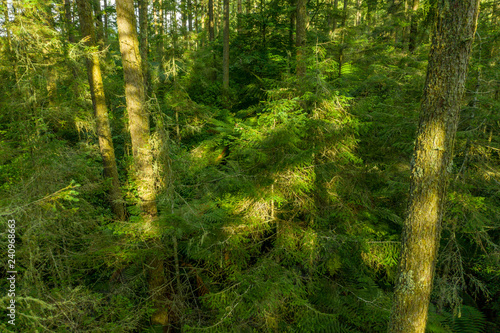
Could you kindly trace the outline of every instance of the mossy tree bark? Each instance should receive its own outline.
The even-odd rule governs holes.
[[[114,149],[107,108],[105,100],[105,96],[98,53],[94,50],[91,55],[86,61],[88,77],[96,120],[96,130],[98,137],[100,151],[103,161],[104,173],[104,177],[111,180],[109,192],[109,197],[113,213],[121,220],[125,220],[126,217],[120,187]],[[77,0],[77,4],[80,18],[80,25],[82,36],[87,39],[86,46],[95,47],[96,43],[91,6],[89,2],[85,0]]]
[[[402,238],[402,250],[391,318],[389,326],[389,332],[413,333],[425,331],[429,303],[440,237],[440,230],[448,180],[452,166],[453,148],[459,117],[460,104],[462,99],[466,77],[468,62],[479,10],[479,0],[439,0],[434,33],[430,53],[420,119],[412,165],[410,195],[407,218],[404,223]]]
[[[306,72],[306,57],[305,52],[306,38],[307,16],[307,12],[306,8],[307,0],[297,0],[296,19],[296,63],[296,72],[297,78],[301,78],[305,76]]]
[[[157,214],[155,183],[152,152],[149,141],[150,134],[149,117],[146,106],[141,56],[139,50],[139,43],[137,34],[133,0],[120,0],[116,2],[118,31],[120,50],[122,56],[125,86],[125,92],[134,163],[136,187],[140,201],[144,223],[144,232],[156,237],[157,233],[153,225],[153,221]],[[155,311],[152,316],[152,322],[166,327],[169,323],[169,316],[165,297],[161,290],[165,283],[165,279],[162,258],[154,257],[148,267],[148,283]],[[155,242],[155,238],[150,241]]]
[[[146,104],[141,56],[139,52],[139,46],[136,28],[136,21],[134,13],[133,0],[121,0],[117,2],[117,19],[120,49],[122,55],[125,87],[125,93],[127,109],[129,120],[129,129],[131,137],[136,176],[135,180],[143,214],[153,217],[156,216],[157,211],[155,199],[156,199],[153,168],[152,164],[153,160],[149,140],[150,135],[149,116],[146,108]]]
[[[214,40],[215,35],[214,28],[214,23],[213,0],[208,0],[208,30],[209,42],[213,42]]]
[[[412,0],[412,6],[410,16],[410,24],[409,41],[409,45],[408,49],[411,54],[415,49],[416,47],[417,35],[417,16],[416,16],[419,6],[419,0]]]
[[[229,12],[229,0],[224,0],[224,19],[223,42],[223,92],[224,102],[227,106],[228,102],[229,88],[229,19],[230,21]]]
[[[149,83],[148,66],[148,16],[148,0],[139,0],[139,16],[140,38],[140,51],[142,62],[142,70],[144,78],[144,86],[148,87]]]

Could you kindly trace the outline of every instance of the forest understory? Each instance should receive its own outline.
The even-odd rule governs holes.
[[[365,332],[500,333],[500,2],[496,0],[217,0],[1,0],[0,7],[0,332]]]

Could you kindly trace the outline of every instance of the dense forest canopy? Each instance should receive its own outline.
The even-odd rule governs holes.
[[[0,0],[0,240],[1,332],[500,332],[500,4],[495,0],[204,0]]]

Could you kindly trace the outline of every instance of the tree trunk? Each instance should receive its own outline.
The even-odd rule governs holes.
[[[102,50],[104,46],[104,34],[103,29],[104,31],[103,24],[102,11],[100,5],[100,0],[93,0],[93,5],[96,19],[97,23],[96,36],[96,42],[100,49]]]
[[[69,42],[73,43],[75,42],[75,38],[73,32],[73,26],[71,12],[71,4],[70,0],[64,0],[64,4],[65,24],[65,28],[67,36]]]
[[[208,0],[208,24],[209,42],[213,42],[214,40],[215,35],[214,30],[214,19],[213,4],[213,0]]]
[[[224,19],[223,42],[223,93],[224,101],[227,107],[228,100],[229,86],[229,19],[230,21],[229,12],[229,0],[224,0]]]
[[[132,144],[135,174],[135,180],[140,201],[144,223],[144,232],[157,236],[152,222],[157,214],[155,183],[152,152],[149,142],[150,131],[149,124],[149,116],[146,108],[141,59],[137,34],[133,0],[119,0],[117,4],[117,20],[120,51],[122,55],[125,86],[125,93],[129,122],[129,128]],[[153,323],[165,326],[169,324],[169,315],[165,301],[164,294],[159,291],[165,282],[163,260],[154,258],[148,269],[148,284],[155,310],[151,319]]]
[[[290,11],[289,31],[289,46],[290,50],[292,50],[294,45],[294,33],[296,22],[296,11]],[[295,5],[295,0],[290,0],[290,7],[294,7]]]
[[[107,0],[104,0],[104,4],[103,2],[104,8],[103,16],[104,26],[104,30],[103,34],[104,38],[104,42],[107,43],[108,37],[108,23],[107,6],[108,8]]]
[[[148,0],[139,0],[139,16],[140,38],[140,52],[142,63],[142,71],[144,78],[144,87],[148,87],[149,83],[148,66],[148,15],[147,17],[148,9]]]
[[[410,20],[410,25],[409,44],[408,49],[411,54],[415,49],[416,47],[417,31],[417,18],[416,13],[419,7],[419,0],[412,0],[412,6]]]
[[[238,34],[241,30],[241,24],[242,6],[242,0],[237,0],[237,28]]]
[[[479,0],[465,0],[459,1],[439,0],[437,21],[430,52],[419,126],[412,164],[410,195],[407,217],[404,224],[402,239],[402,248],[398,279],[396,284],[392,314],[389,326],[389,332],[413,333],[425,331],[429,302],[439,243],[441,224],[448,180],[452,164],[454,140],[458,124],[460,105],[463,94],[470,52],[478,16]]]
[[[361,24],[362,12],[361,4],[361,0],[356,0],[356,13],[355,22],[355,26],[359,26]]]
[[[181,20],[181,33],[185,40],[187,33],[187,7],[186,0],[181,0],[180,8]]]
[[[188,21],[188,31],[191,32],[193,31],[193,9],[192,0],[187,0]]]
[[[307,15],[306,6],[307,0],[297,0],[296,26],[296,61],[297,63],[296,68],[296,72],[297,78],[301,78],[305,76],[306,72],[305,46],[306,44],[306,27]]]
[[[338,9],[338,0],[334,0],[334,5],[333,10],[334,10],[332,26],[331,27],[332,30],[330,31],[333,33],[337,27]]]
[[[88,77],[96,120],[96,130],[98,137],[99,147],[103,162],[104,172],[104,177],[111,180],[109,191],[109,197],[113,213],[121,220],[126,220],[125,211],[121,194],[115,155],[106,103],[98,54],[94,51],[91,57],[86,59]],[[77,0],[82,37],[90,37],[86,44],[95,47],[96,43],[91,9],[89,2],[82,0]]]
[[[157,212],[155,198],[156,197],[152,164],[152,154],[149,142],[149,116],[146,108],[144,87],[143,82],[142,63],[139,51],[139,46],[136,28],[136,22],[134,13],[133,0],[121,0],[117,2],[117,19],[120,49],[122,55],[125,86],[125,93],[127,108],[129,119],[129,128],[131,137],[138,192],[141,203],[143,213],[151,217],[155,217]]]

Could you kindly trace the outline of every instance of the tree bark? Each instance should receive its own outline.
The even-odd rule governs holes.
[[[410,20],[409,44],[408,49],[410,53],[413,53],[416,47],[417,27],[417,18],[416,13],[419,7],[419,0],[412,0],[412,6]]]
[[[214,40],[215,35],[214,30],[214,19],[213,4],[213,0],[208,0],[208,28],[209,38],[209,42],[213,42]]]
[[[122,56],[125,86],[125,93],[129,122],[129,129],[131,137],[134,162],[135,180],[138,194],[140,201],[144,223],[144,232],[153,236],[158,236],[152,222],[157,214],[155,180],[152,163],[153,159],[149,139],[150,134],[149,117],[146,107],[143,81],[142,64],[136,27],[136,20],[134,12],[134,0],[119,0],[116,7],[119,43]],[[165,282],[163,260],[155,257],[148,269],[148,284],[155,310],[151,319],[153,323],[165,326],[169,325],[169,315],[163,292],[159,291]]]
[[[356,9],[355,26],[359,26],[361,24],[362,12],[361,4],[361,0],[356,0]]]
[[[306,8],[307,0],[297,0],[296,27],[296,72],[297,78],[301,78],[305,76],[306,72],[306,61],[305,57],[306,33],[307,11]]]
[[[230,21],[229,12],[229,0],[224,0],[224,19],[223,42],[223,92],[225,104],[227,104],[228,100],[229,86],[229,19]]]
[[[140,52],[142,63],[142,71],[144,78],[144,87],[148,87],[149,83],[148,66],[148,18],[147,14],[148,12],[148,0],[139,0],[139,16],[140,38]]]
[[[296,16],[296,11],[297,10],[293,11],[294,10],[290,11],[289,24],[289,46],[290,50],[292,50],[295,44],[294,37],[294,33],[296,25],[296,20],[295,22]],[[290,2],[290,7],[292,7],[292,9],[295,5],[295,0],[289,0]]]
[[[125,86],[125,93],[127,108],[129,119],[129,128],[132,142],[132,146],[135,168],[137,187],[143,213],[152,217],[156,216],[157,210],[155,201],[156,197],[152,164],[152,154],[149,142],[149,116],[146,109],[144,85],[143,84],[142,62],[139,50],[139,46],[136,28],[136,21],[134,13],[133,0],[119,0],[117,3],[117,19],[120,49],[122,55]]]
[[[109,197],[112,210],[118,219],[125,220],[126,216],[122,198],[120,190],[120,186],[111,131],[106,103],[98,54],[94,50],[90,57],[86,59],[88,78],[96,121],[96,130],[98,137],[100,152],[102,157],[104,170],[104,177],[111,180],[109,192]],[[77,0],[82,37],[86,38],[91,37],[86,41],[87,46],[94,47],[96,44],[91,7],[89,2],[85,0]]]
[[[65,22],[64,23],[67,36],[69,42],[73,43],[75,42],[75,38],[73,32],[73,28],[71,12],[71,1],[69,0],[64,0],[64,9],[65,19],[64,17]]]
[[[479,10],[479,0],[464,0],[460,1],[438,0],[437,19],[430,54],[419,125],[412,164],[410,194],[407,217],[404,223],[402,238],[402,250],[389,328],[389,332],[413,333],[425,331],[430,296],[437,255],[448,180],[451,171],[453,154],[453,146],[459,118],[459,112],[465,84],[468,62]]]
[[[100,0],[93,0],[93,4],[95,15],[97,25],[96,32],[96,41],[97,45],[99,45],[100,49],[102,50],[104,46],[104,32],[103,23],[102,12],[100,4]]]

